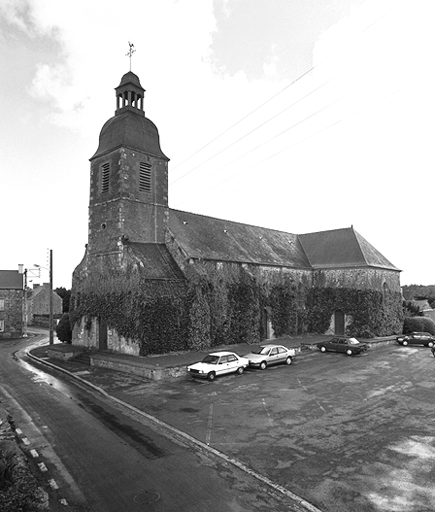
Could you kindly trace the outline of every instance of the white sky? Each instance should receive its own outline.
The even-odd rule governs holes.
[[[435,45],[434,17],[435,5],[432,0],[207,0],[134,0],[119,3],[111,0],[0,0],[0,117],[1,233],[0,269],[16,269],[18,264],[48,266],[48,248],[54,251],[54,286],[71,287],[72,272],[82,258],[87,240],[87,213],[89,194],[89,159],[97,149],[99,132],[116,108],[114,89],[129,69],[128,40],[136,47],[131,66],[146,90],[145,113],[159,128],[162,150],[169,158],[169,205],[173,208],[296,233],[304,233],[352,226],[400,270],[402,284],[435,284],[433,217],[432,205],[435,127],[433,121],[435,115],[433,56]],[[34,282],[48,281],[47,270]]]

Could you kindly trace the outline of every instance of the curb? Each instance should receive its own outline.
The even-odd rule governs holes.
[[[26,350],[26,355],[32,359],[40,363],[62,372],[90,387],[96,391],[102,394],[107,398],[125,407],[135,413],[145,418],[152,423],[160,427],[165,429],[175,436],[181,438],[191,444],[216,456],[229,463],[282,494],[296,503],[306,511],[311,512],[324,512],[302,498],[301,498],[282,486],[273,482],[266,477],[254,471],[238,460],[228,456],[204,443],[184,432],[168,424],[113,396],[108,393],[103,389],[93,384],[65,369],[47,361],[41,359]]]

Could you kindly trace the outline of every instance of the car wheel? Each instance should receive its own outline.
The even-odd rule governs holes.
[[[431,340],[428,344],[428,347],[432,348],[434,345],[434,344]]]
[[[260,366],[259,366],[261,370],[265,370],[267,366],[267,363],[264,361],[263,360],[260,364]]]
[[[238,375],[242,375],[244,372],[244,368],[242,367],[238,367],[236,371],[236,372]]]
[[[292,363],[292,359],[290,356],[286,358],[285,362],[288,366],[289,365]]]
[[[214,381],[216,377],[216,376],[215,372],[210,372],[207,377],[208,380],[210,381]]]
[[[350,356],[354,355],[353,354],[352,350],[348,349],[347,351],[346,349],[346,354]]]
[[[322,346],[321,348],[320,346],[320,351],[322,352],[326,352],[326,348]]]
[[[407,346],[408,345],[408,341],[404,340],[402,343],[403,346]]]

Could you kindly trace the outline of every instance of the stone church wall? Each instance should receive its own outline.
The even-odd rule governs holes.
[[[400,276],[399,272],[385,269],[365,268],[345,268],[341,269],[319,270],[313,272],[313,285],[317,287],[343,287],[357,289],[372,289],[382,291],[386,288],[393,292],[400,292]]]
[[[95,159],[91,164],[90,212],[89,217],[89,252],[116,251],[121,234],[132,241],[164,243],[164,227],[167,221],[167,162],[135,151],[122,149]],[[145,162],[151,166],[152,192],[141,192],[139,185],[139,170],[140,162]],[[110,176],[108,190],[102,194],[101,185],[101,180],[102,167],[105,163],[110,165]]]

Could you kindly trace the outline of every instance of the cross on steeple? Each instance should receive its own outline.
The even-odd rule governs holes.
[[[126,56],[128,56],[130,60],[130,72],[131,70],[131,61],[133,53],[137,50],[134,49],[134,44],[129,42],[128,41],[129,46],[129,50]]]

